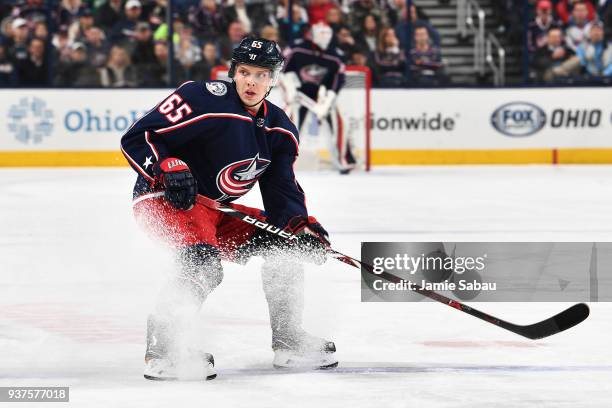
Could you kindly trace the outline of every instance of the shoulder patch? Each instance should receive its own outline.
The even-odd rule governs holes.
[[[227,87],[225,83],[221,82],[213,81],[215,82],[206,82],[206,87],[208,91],[214,95],[218,96],[222,96],[226,94],[227,92]]]

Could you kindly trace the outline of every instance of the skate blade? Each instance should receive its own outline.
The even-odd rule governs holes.
[[[318,353],[294,354],[288,351],[282,350],[276,350],[273,362],[273,367],[280,369],[330,369],[337,366],[338,362],[333,353]]]
[[[316,365],[314,366],[284,366],[273,364],[273,367],[280,370],[312,369],[313,370],[330,370],[335,368],[339,366],[337,361],[335,362],[327,365],[321,366]]]
[[[158,377],[145,374],[144,373],[144,378],[148,380],[157,381],[199,381],[202,379],[196,379],[188,380],[182,379],[178,377]],[[215,374],[208,375],[205,379],[203,379],[207,381],[215,379],[217,376],[216,372]]]

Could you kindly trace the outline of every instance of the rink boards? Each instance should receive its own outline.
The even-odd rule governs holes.
[[[612,109],[609,103],[612,92],[610,88],[581,88],[454,89],[417,90],[409,89],[372,90],[371,123],[371,160],[374,165],[447,164],[612,163]],[[0,90],[0,166],[123,166],[127,164],[118,149],[120,137],[135,121],[171,92],[166,89],[142,90]],[[346,111],[346,121],[364,120]],[[272,92],[271,99],[277,103],[280,98],[278,92]]]

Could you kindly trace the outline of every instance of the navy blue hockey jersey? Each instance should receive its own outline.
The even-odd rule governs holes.
[[[151,191],[153,163],[168,157],[176,157],[186,162],[197,182],[198,193],[221,202],[230,202],[245,194],[259,181],[264,206],[270,223],[284,228],[290,218],[297,215],[307,215],[304,193],[294,177],[293,164],[298,154],[298,131],[282,110],[268,101],[264,101],[257,115],[252,115],[242,105],[233,83],[218,81],[202,83],[190,81],[182,85],[132,126],[121,139],[121,148],[129,163],[139,174],[134,190],[135,197]]]
[[[302,84],[299,90],[314,100],[317,100],[319,86],[323,85],[328,89],[338,93],[344,84],[345,78],[345,66],[343,62],[343,53],[332,44],[323,53],[315,44],[308,40],[299,39],[295,42],[293,47],[287,51],[285,57],[286,63],[284,72],[295,72],[299,78]]]

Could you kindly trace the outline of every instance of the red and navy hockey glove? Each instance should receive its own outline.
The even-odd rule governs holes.
[[[315,263],[320,264],[324,263],[326,259],[327,250],[330,246],[329,236],[328,233],[316,219],[314,216],[295,216],[289,220],[288,224],[285,230],[290,232],[298,237],[297,243],[302,251],[312,259]]]
[[[172,206],[180,210],[189,210],[195,203],[197,192],[197,184],[186,163],[179,159],[175,158],[166,158],[160,162],[154,163],[153,172],[155,176],[155,184],[165,190],[164,197]]]

